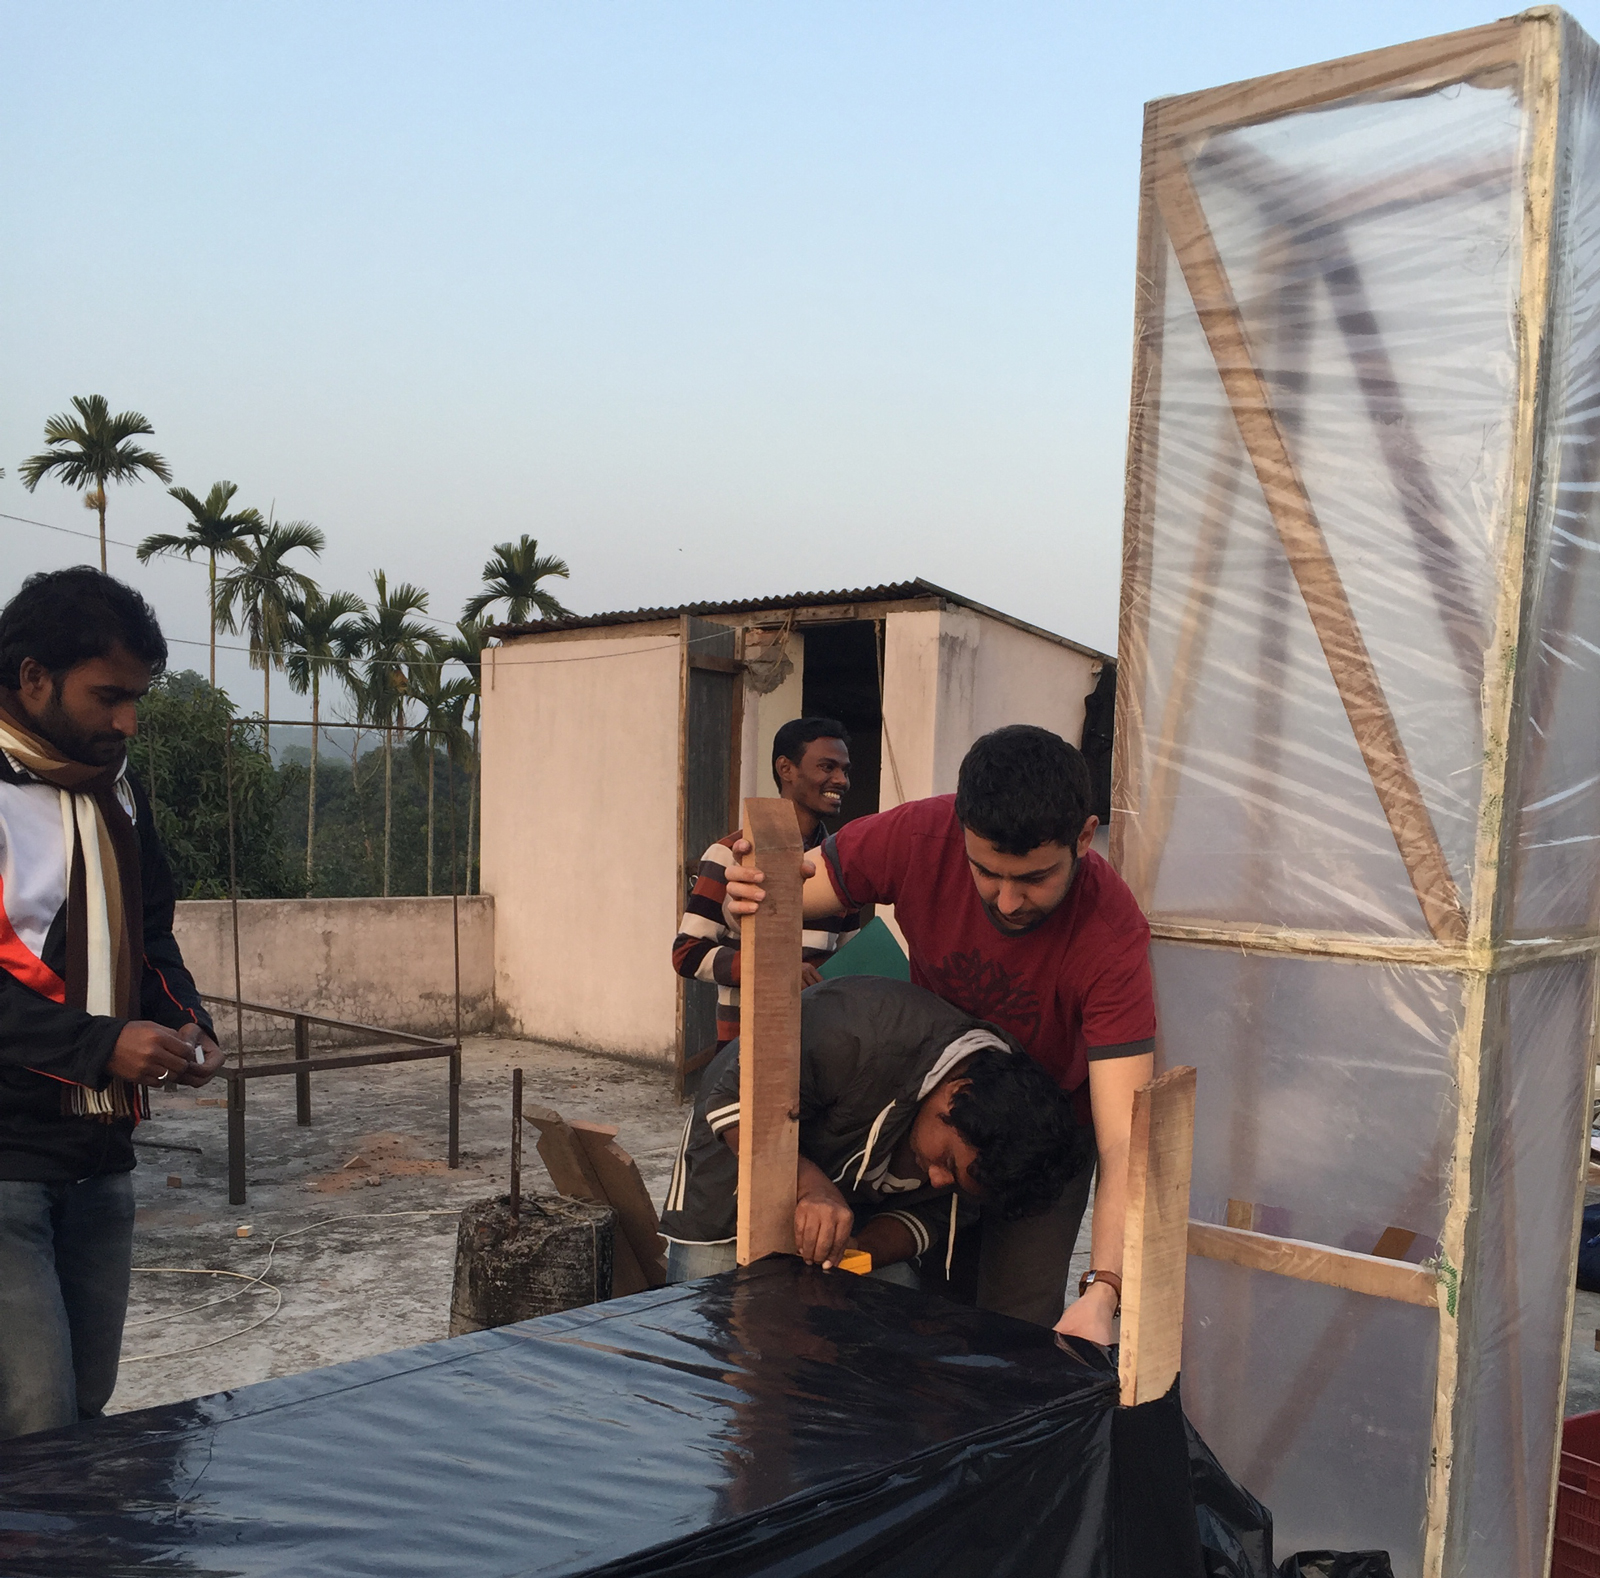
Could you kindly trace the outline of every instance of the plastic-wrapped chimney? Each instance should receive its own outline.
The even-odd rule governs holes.
[[[1542,8],[1488,26],[1147,106],[1120,648],[1113,853],[1152,921],[1164,1064],[1199,1067],[1191,1239],[1183,1385],[1191,1415],[1226,1466],[1275,1510],[1283,1548],[1385,1546],[1399,1576],[1543,1574],[1550,1538],[1595,1036],[1600,914],[1600,55],[1564,13]]]

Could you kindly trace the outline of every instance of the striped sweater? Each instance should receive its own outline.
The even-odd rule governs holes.
[[[738,918],[725,913],[726,871],[733,862],[732,844],[743,834],[734,832],[710,846],[701,859],[673,948],[673,967],[681,977],[715,984],[718,990],[717,1045],[719,1049],[739,1035],[739,1000],[740,936]],[[855,913],[823,919],[802,933],[802,961],[818,966],[855,935],[861,922]],[[820,821],[805,847],[808,851],[819,847],[828,834]]]

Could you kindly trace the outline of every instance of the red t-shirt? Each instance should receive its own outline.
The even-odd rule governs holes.
[[[1004,934],[991,922],[974,886],[953,794],[915,801],[849,822],[823,846],[833,887],[852,910],[868,903],[891,903],[909,948],[911,979],[946,1001],[1009,1030],[1066,1091],[1077,1092],[1087,1081],[1089,1060],[1153,1051],[1156,1026],[1147,923],[1128,887],[1103,859],[1092,851],[1081,859],[1066,898],[1041,924],[1021,936]]]

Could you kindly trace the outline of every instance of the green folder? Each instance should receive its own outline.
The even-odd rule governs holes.
[[[819,974],[828,979],[852,975],[871,975],[909,982],[910,976],[908,960],[896,938],[882,919],[875,916],[852,940],[841,948],[819,967]]]

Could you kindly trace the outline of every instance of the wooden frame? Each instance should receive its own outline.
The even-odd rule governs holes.
[[[1424,1266],[1392,1258],[1388,1232],[1372,1255],[1275,1236],[1238,1223],[1190,1222],[1187,1248],[1194,1255],[1431,1309],[1439,1332],[1421,1563],[1428,1578],[1474,1569],[1466,1547],[1473,1520],[1466,1498],[1477,1413],[1476,1356],[1498,1317],[1478,1302],[1491,1257],[1516,1277],[1516,1242],[1486,1242],[1481,1203],[1508,1163],[1490,1147],[1508,1108],[1509,979],[1519,970],[1600,956],[1600,931],[1594,924],[1542,936],[1512,936],[1510,909],[1521,773],[1543,743],[1525,738],[1533,663],[1528,654],[1544,588],[1541,530],[1551,508],[1543,449],[1563,321],[1558,285],[1567,248],[1568,101],[1596,61],[1593,47],[1562,13],[1545,7],[1483,27],[1154,103],[1146,107],[1120,632],[1112,855],[1166,945],[1451,974],[1459,984],[1462,1019],[1450,1053],[1458,1100],[1449,1203],[1437,1256]],[[1460,83],[1513,90],[1522,111],[1522,146],[1512,180],[1520,200],[1521,246],[1511,467],[1496,561],[1474,573],[1492,601],[1489,639],[1449,616],[1452,588],[1432,583],[1446,646],[1481,715],[1483,766],[1471,870],[1452,871],[1296,457],[1294,433],[1245,322],[1194,176],[1202,165],[1237,194],[1267,185],[1226,132],[1340,104],[1413,98]],[[1175,779],[1183,771],[1194,690],[1219,586],[1232,497],[1241,486],[1259,490],[1426,924],[1427,936],[1358,935],[1162,911],[1155,902]],[[1338,325],[1378,459],[1394,483],[1397,532],[1426,547],[1440,577],[1463,575],[1440,528],[1442,488],[1427,475],[1424,451],[1394,412],[1399,386],[1342,230],[1368,214],[1506,185],[1505,170],[1439,164],[1389,185],[1321,189],[1299,197],[1326,240],[1319,267],[1341,270],[1347,305]],[[1165,707],[1151,708],[1150,649],[1166,302],[1173,291],[1187,293],[1218,372],[1232,431],[1220,434],[1210,471],[1194,462],[1189,585],[1161,610],[1177,638]],[[1558,1441],[1552,1429],[1548,1483],[1509,1486],[1518,1550],[1549,1549]],[[1588,1106],[1555,1141],[1572,1153],[1574,1255]],[[1287,277],[1309,260],[1293,256],[1263,197],[1259,221],[1286,250],[1262,265]],[[1510,1387],[1521,1388],[1521,1359],[1512,1351]]]
[[[1160,1399],[1170,1390],[1181,1364],[1190,1184],[1193,1144],[1196,1070],[1179,1066],[1135,1092],[1129,1152],[1119,1359],[1120,1401],[1126,1407]]]

